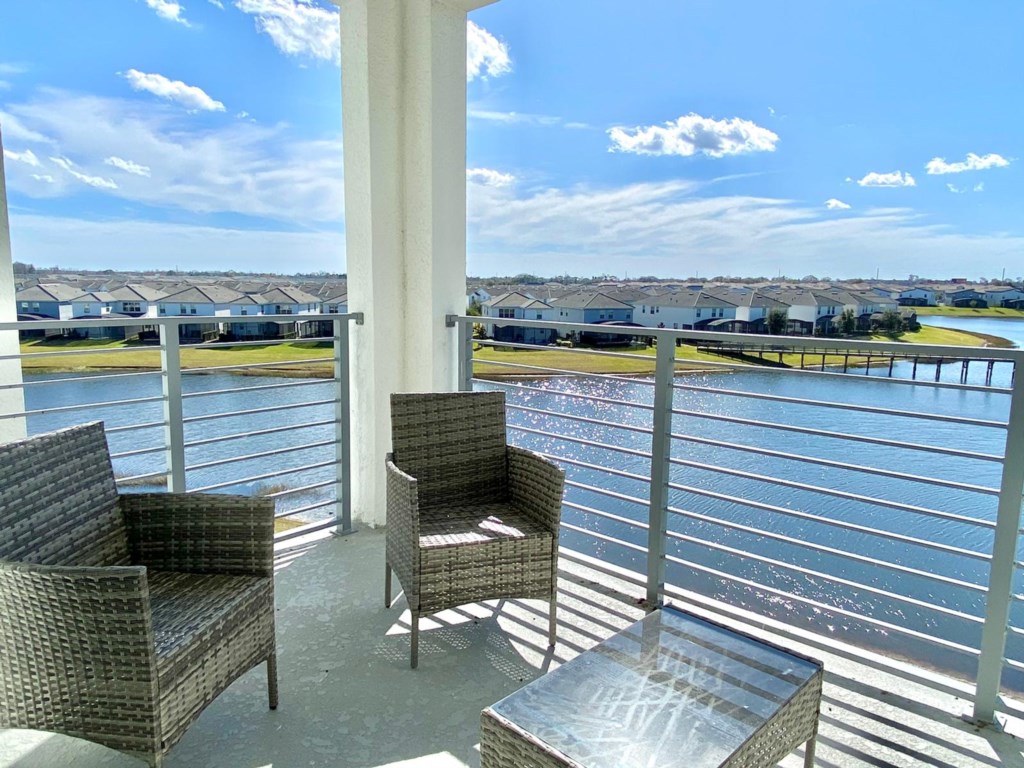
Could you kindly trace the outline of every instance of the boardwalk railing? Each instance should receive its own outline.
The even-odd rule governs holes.
[[[73,331],[73,338],[33,344],[23,353],[0,356],[0,361],[20,360],[24,382],[0,381],[0,390],[22,389],[26,408],[0,414],[2,420],[24,419],[29,435],[93,420],[104,420],[120,490],[196,491],[253,494],[275,499],[279,540],[330,527],[346,533],[352,529],[350,484],[349,323],[362,321],[358,313],[269,317],[176,317],[0,323],[0,331],[47,334]],[[298,322],[320,322],[331,329],[331,335],[287,341],[280,339],[184,344],[180,340],[180,325],[213,324],[226,327],[257,322]],[[160,344],[115,344],[110,340],[126,332],[146,336],[157,330]],[[290,345],[288,354],[268,356],[261,351],[284,344]],[[189,367],[182,366],[182,354],[192,357]],[[203,357],[218,357],[204,365]]]
[[[907,354],[908,344],[743,336],[747,344],[786,345],[797,367],[801,351],[834,354],[841,368],[761,367],[694,350],[736,341],[734,334],[490,319],[506,329],[537,328],[622,335],[623,349],[603,351],[472,339],[475,317],[450,316],[448,324],[458,330],[461,388],[500,388],[507,392],[511,440],[550,456],[568,471],[562,538],[565,556],[630,574],[651,607],[668,595],[700,599],[720,612],[758,613],[768,625],[835,651],[844,647],[861,661],[884,653],[886,668],[911,677],[934,668],[973,684],[973,717],[991,723],[997,708],[1021,709],[1011,695],[1024,691],[1024,592],[1018,552],[1024,465],[1024,350],[921,346],[918,371],[895,361],[892,377],[869,371],[841,373],[843,356],[883,357]],[[985,362],[963,379],[951,360]],[[947,363],[933,377],[920,370],[925,358]],[[633,337],[654,339],[653,350],[624,346]],[[948,689],[962,696],[961,683]]]

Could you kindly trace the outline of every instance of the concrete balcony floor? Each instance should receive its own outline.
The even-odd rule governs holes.
[[[563,562],[559,609],[559,643],[553,652],[545,647],[546,603],[511,600],[448,611],[422,625],[419,670],[409,670],[408,616],[402,599],[389,611],[382,606],[384,533],[367,529],[351,536],[293,546],[280,552],[277,594],[281,706],[275,713],[267,710],[264,667],[246,674],[205,711],[167,758],[167,768],[280,768],[330,766],[369,766],[393,768],[476,768],[479,764],[479,716],[482,709],[642,616],[638,603],[639,589],[574,563]],[[816,766],[1024,766],[1021,722],[1012,719],[1003,730],[977,728],[963,720],[965,700],[840,657],[805,651],[826,661],[826,675]],[[36,732],[0,732],[0,766],[23,768],[63,765],[127,768],[141,763],[96,746]],[[803,765],[799,750],[784,760],[783,767]]]

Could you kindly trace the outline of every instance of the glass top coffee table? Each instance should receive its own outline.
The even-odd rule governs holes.
[[[806,741],[805,766],[813,766],[823,674],[822,663],[700,618],[676,608],[665,606],[483,711],[481,729],[481,768],[542,768],[564,766],[587,768],[657,768],[665,766],[712,768],[747,766],[769,768]]]

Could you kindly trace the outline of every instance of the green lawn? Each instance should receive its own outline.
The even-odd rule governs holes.
[[[655,347],[611,348],[607,351],[628,353],[631,357],[611,357],[572,351],[559,347],[519,350],[483,346],[476,350],[475,376],[530,375],[535,372],[526,366],[537,366],[573,371],[630,375],[651,375],[654,370]],[[115,341],[77,340],[76,341],[26,342],[21,345],[24,369],[35,372],[158,369],[160,364],[159,351],[156,347]],[[279,344],[266,344],[232,347],[183,346],[181,350],[182,366],[187,369],[256,363],[278,363],[282,365],[253,370],[259,373],[327,377],[333,373],[333,363],[304,363],[300,361],[329,357],[332,353],[332,344],[325,342],[286,342]],[[910,344],[929,344],[979,346],[985,343],[984,338],[974,334],[953,330],[922,326],[920,331],[902,334],[898,341]],[[678,371],[710,369],[708,362],[739,362],[734,358],[700,351],[686,344],[675,348]],[[96,350],[93,354],[32,358],[33,352],[76,351],[85,349]],[[800,365],[800,354],[783,354],[783,363],[792,366]],[[826,364],[843,364],[843,355],[826,356]],[[884,335],[875,335],[869,338],[878,341],[893,341]],[[766,359],[774,364],[778,356],[768,353]],[[757,357],[750,357],[747,362],[757,365]]]
[[[1019,310],[999,307],[981,308],[953,307],[941,306],[937,307],[918,307],[914,308],[918,315],[922,317],[932,315],[966,317],[1002,317],[1024,319],[1024,310]]]

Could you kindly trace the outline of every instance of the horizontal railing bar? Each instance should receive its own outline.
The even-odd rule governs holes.
[[[316,363],[334,363],[334,357],[316,358],[258,363],[251,363],[232,365],[213,366],[182,369],[181,374],[195,375],[221,371],[268,368],[279,368]]]
[[[617,381],[634,384],[654,385],[653,379],[648,379],[611,374],[579,371],[498,360],[491,360],[475,357],[471,361],[481,363],[555,374],[562,376],[567,376]],[[655,357],[637,356],[641,359],[649,361],[653,372]]]
[[[290,488],[270,494],[266,494],[263,498],[274,499],[282,498],[286,496],[298,494],[325,487],[336,485],[337,480],[328,480],[312,484],[294,488]]]
[[[167,447],[163,444],[158,446],[115,453],[110,454],[110,459],[119,459],[148,454],[167,451]]]
[[[317,379],[303,380],[292,382],[252,386],[248,387],[239,387],[188,393],[182,394],[182,400],[186,399],[229,394],[246,393],[256,391],[301,387],[330,384],[332,380],[326,379]]]
[[[14,360],[19,359],[23,361],[38,359],[47,359],[55,357],[71,357],[93,355],[97,354],[122,353],[146,351],[158,354],[160,347],[156,345],[144,347],[110,347],[60,350],[43,352],[21,353],[5,355],[0,355],[0,360]]]
[[[482,346],[522,349],[544,351],[555,351],[573,354],[579,354],[597,357],[613,357],[648,361],[653,364],[655,360],[654,356],[634,353],[618,352],[581,347],[554,347],[550,345],[543,345],[509,342],[503,342],[486,339],[474,339],[474,343],[478,343]],[[493,362],[489,360],[480,362]]]
[[[1020,670],[1024,670],[1024,662],[1017,661],[1011,658],[1004,658],[1004,663],[1008,666],[1014,669]]]
[[[0,419],[19,418],[25,416],[34,416],[79,411],[139,404],[164,401],[162,395],[142,398],[126,399],[108,402],[97,402],[15,412],[11,413],[0,413]]]
[[[953,609],[838,576],[744,550],[669,530],[667,535],[671,538],[697,545],[735,556],[798,573],[808,577],[820,579],[862,592],[868,593],[980,625],[984,623],[984,618]]]
[[[562,500],[562,506],[567,507],[588,514],[643,530],[649,530],[649,525],[642,521],[635,520],[619,515],[590,507],[566,500]]]
[[[553,329],[557,331],[585,331],[629,337],[653,337],[660,343],[674,343],[674,339],[719,341],[728,343],[737,341],[737,333],[697,330],[683,330],[663,328],[610,326],[601,324],[574,323],[559,321],[541,321],[459,315],[448,315],[446,319],[450,327],[459,324],[488,324],[504,326]],[[751,344],[777,345],[781,343],[797,351],[809,348],[831,352],[860,351],[886,352],[905,355],[908,348],[906,343],[831,339],[825,340],[820,337],[778,336],[759,334],[742,334],[743,342]],[[993,360],[1024,361],[1024,350],[1004,348],[985,348],[948,345],[915,344],[914,349],[922,357]]]
[[[732,495],[672,482],[667,483],[671,489],[704,497],[770,512],[847,531],[880,537],[886,539],[985,562],[991,561],[991,555],[937,542],[830,518],[824,516]]]
[[[187,417],[181,421],[186,424],[223,418],[252,415],[301,408],[305,408],[319,406],[332,405],[336,402],[333,398],[329,400],[313,401],[305,403],[296,403],[277,406],[269,406],[260,408],[228,412],[220,412],[213,414],[206,414],[197,416]]]
[[[508,429],[540,436],[583,445],[594,448],[612,451],[647,459],[651,458],[650,452],[643,451],[586,439],[573,437],[559,433],[549,432],[542,430],[510,424],[507,424]]]
[[[233,457],[205,462],[186,466],[186,471],[196,471],[229,464],[238,463],[263,458],[293,453],[324,447],[337,445],[336,440],[330,440],[280,448]]]
[[[119,478],[115,478],[115,484],[126,484],[148,479],[166,478],[167,474],[165,469],[158,471],[141,474]]]
[[[329,528],[341,526],[341,522],[336,519],[316,523],[312,523],[290,530],[274,534],[274,540],[275,544],[283,542],[321,531]]]
[[[745,418],[720,414],[715,414],[692,410],[674,409],[673,414],[787,432],[839,439],[847,441],[880,445],[909,450],[914,450],[979,460],[1001,462],[1004,457],[994,454],[988,454],[930,445],[914,443],[869,436],[842,433],[834,431]]]
[[[513,410],[540,415],[555,417],[577,422],[626,430],[648,435],[652,434],[652,429],[648,427],[629,425],[592,418],[543,409],[519,405],[510,402],[505,405],[508,410]]]
[[[570,458],[557,454],[541,451],[537,451],[538,454],[557,462],[614,476],[639,482],[650,483],[651,481],[650,477],[629,472],[625,470],[614,469],[601,465]]]
[[[823,466],[892,478],[990,495],[998,496],[999,489],[924,476],[920,476],[880,468],[855,465],[834,460],[746,445],[674,433],[670,436],[674,439],[726,448]]]
[[[591,402],[597,402],[631,408],[653,411],[653,406],[651,405],[590,395],[529,386],[512,382],[498,381],[491,381],[475,378],[472,381],[486,384],[513,388],[525,391],[530,391],[548,395],[570,397]]]
[[[91,375],[87,376],[78,376],[63,378],[42,379],[25,381],[20,384],[8,384],[0,385],[0,390],[54,384],[91,382],[109,379],[160,375],[161,370],[147,370],[143,371],[132,371],[121,373]]]
[[[258,481],[293,474],[298,474],[302,472],[336,465],[337,461],[327,461],[295,468],[283,469],[272,472],[209,485],[193,489],[192,492],[206,492],[218,489],[247,484]]]
[[[337,504],[337,499],[333,499],[324,501],[285,511],[279,513],[275,513],[274,518],[279,519],[292,516],[298,514],[303,514],[307,512],[332,505]]]
[[[259,340],[245,341],[234,341],[204,342],[195,348],[199,349],[243,347],[250,346],[264,346],[290,344],[305,343],[320,343],[333,341],[333,337],[321,337],[281,338],[275,338]]]
[[[901,573],[984,594],[988,587],[899,564],[881,560],[845,550],[814,543],[775,532],[669,506],[669,511],[679,516],[742,532],[760,536],[813,551],[877,567],[881,567]]]
[[[307,429],[316,427],[333,425],[337,423],[336,419],[325,420],[305,423],[297,425],[288,425],[240,433],[234,433],[216,437],[184,442],[184,448],[191,448],[210,444],[283,432],[289,432],[301,429]]]
[[[808,605],[814,608],[845,616],[890,631],[972,656],[979,656],[981,651],[970,647],[867,616],[857,614],[841,607],[833,606],[740,577],[690,561],[666,554],[666,560],[686,568],[691,568],[734,583]]]
[[[937,389],[950,389],[999,394],[1010,394],[1013,389],[1002,387],[914,379],[855,373],[845,373],[833,370],[823,370],[812,368],[775,367],[767,368],[758,364],[700,360],[701,364],[742,372],[751,370],[762,371],[770,370],[771,374],[800,375],[819,377],[833,377],[844,380],[867,381],[878,383],[908,385]],[[904,355],[885,355],[877,353],[860,352],[850,355],[850,359],[857,358],[883,360],[891,357],[897,360],[909,358]],[[987,362],[1010,363],[1008,360],[980,358],[973,358],[971,362]],[[781,351],[785,354],[801,354],[798,350],[765,350],[766,354],[776,354]],[[841,352],[828,352],[824,354],[836,356],[845,354]],[[838,368],[838,363],[825,364],[827,368]],[[806,351],[805,354],[818,355],[823,353]],[[952,363],[953,359],[947,358],[943,362]],[[718,354],[711,350],[707,351],[712,354]]]
[[[196,324],[218,324],[233,325],[269,321],[293,321],[298,319],[302,321],[353,320],[361,324],[363,316],[360,312],[335,314],[323,313],[296,315],[268,315],[264,314],[247,316],[197,315],[167,315],[156,317],[143,316],[135,318],[113,318],[107,317],[39,320],[27,321],[8,321],[0,322],[0,331],[50,329],[102,327],[167,326],[173,327]]]
[[[716,465],[675,458],[670,458],[670,463],[677,466],[683,466],[771,484],[869,504],[921,515],[939,518],[984,528],[994,529],[996,523],[966,516],[875,497],[759,474]]]
[[[578,482],[567,478],[564,483],[568,487],[572,487],[589,492],[626,502],[646,506],[650,503],[648,500],[639,498],[602,488]]]
[[[145,429],[161,428],[165,426],[165,421],[159,421],[157,422],[150,422],[138,424],[105,427],[105,432],[109,434],[134,431]]]
[[[704,387],[685,384],[673,384],[673,389],[679,391],[690,391],[705,394],[711,394],[782,403],[791,405],[835,409],[867,413],[878,415],[926,420],[990,428],[1006,429],[1007,424],[1003,422],[965,417],[919,412],[906,411],[881,407],[831,401],[815,400],[772,394]]]
[[[611,536],[587,529],[571,524],[562,522],[561,528],[579,533],[598,540],[608,542],[629,549],[639,552],[646,553],[646,548]]]

